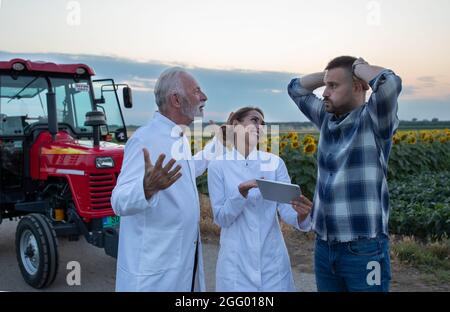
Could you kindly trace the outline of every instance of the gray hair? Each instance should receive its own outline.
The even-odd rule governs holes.
[[[163,71],[159,77],[155,85],[154,91],[156,103],[159,109],[164,106],[170,94],[174,93],[179,93],[184,96],[185,93],[181,83],[181,79],[180,78],[182,74],[188,74],[183,68],[179,67],[172,67]]]

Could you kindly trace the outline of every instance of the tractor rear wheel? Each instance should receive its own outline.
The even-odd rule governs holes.
[[[47,217],[41,214],[34,213],[26,216],[21,219],[17,227],[16,234],[16,255],[20,270],[25,281],[31,286],[35,288],[43,288],[52,284],[56,276],[58,268],[58,245],[55,231]]]

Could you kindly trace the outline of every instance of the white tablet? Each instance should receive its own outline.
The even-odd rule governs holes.
[[[256,179],[259,188],[263,198],[265,199],[282,203],[290,203],[294,198],[299,198],[301,194],[301,190],[299,186],[294,184],[287,183],[269,180],[261,179]]]

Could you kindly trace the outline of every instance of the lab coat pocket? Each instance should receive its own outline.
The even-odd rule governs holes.
[[[237,254],[235,249],[231,246],[221,245],[219,252],[216,269],[216,291],[228,291],[236,289],[236,278]]]
[[[291,265],[289,256],[284,239],[281,232],[278,235],[276,234],[272,236],[272,251],[273,251],[272,255],[273,257],[272,262],[278,270],[280,276],[284,276],[290,269]]]
[[[165,271],[180,266],[182,234],[181,230],[157,230],[153,229],[151,230],[147,230],[144,239],[140,263],[141,265],[141,273],[146,274],[154,274]]]

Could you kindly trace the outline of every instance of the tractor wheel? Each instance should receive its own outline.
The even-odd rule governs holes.
[[[48,218],[41,214],[34,213],[26,216],[21,219],[17,227],[16,234],[16,254],[20,270],[25,281],[31,286],[35,288],[43,288],[52,284],[56,276],[58,268],[58,246],[56,234]]]

